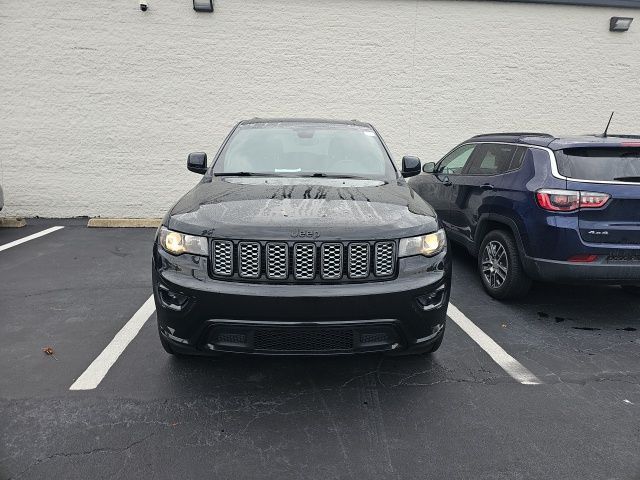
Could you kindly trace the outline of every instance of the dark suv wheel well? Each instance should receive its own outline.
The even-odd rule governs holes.
[[[494,230],[501,230],[511,234],[514,238],[521,256],[523,252],[521,239],[515,225],[509,225],[512,221],[508,219],[501,220],[503,219],[490,218],[480,222],[476,231],[474,246],[474,254],[477,255],[479,251],[483,238],[490,232]]]

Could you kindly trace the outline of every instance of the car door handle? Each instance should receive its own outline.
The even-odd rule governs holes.
[[[494,190],[495,188],[492,184],[486,183],[480,186],[481,189],[486,190]]]

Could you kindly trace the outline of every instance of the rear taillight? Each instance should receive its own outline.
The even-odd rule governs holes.
[[[580,192],[575,191],[543,189],[536,192],[536,196],[539,206],[546,210],[553,211],[571,211],[579,209],[580,196]]]
[[[610,195],[605,193],[589,192],[580,192],[580,208],[598,208],[604,206],[610,198]]]
[[[536,192],[536,198],[539,206],[544,209],[550,211],[562,211],[564,212],[575,211],[581,208],[598,208],[604,206],[610,198],[610,195],[605,193],[576,191],[549,189],[541,189]]]

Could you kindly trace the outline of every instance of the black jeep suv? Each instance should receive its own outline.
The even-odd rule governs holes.
[[[325,120],[255,119],[238,123],[225,140],[209,168],[206,153],[190,153],[187,168],[205,177],[171,208],[159,228],[153,250],[153,283],[160,339],[166,351],[173,354],[215,354],[225,352],[268,354],[335,354],[368,352],[423,353],[435,351],[443,339],[451,277],[451,266],[445,234],[432,208],[409,188],[404,178],[420,173],[420,159],[403,157],[403,172],[398,172],[384,143],[371,124]]]

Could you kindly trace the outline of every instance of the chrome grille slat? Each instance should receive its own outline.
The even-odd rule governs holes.
[[[266,274],[268,279],[287,279],[289,272],[288,263],[289,265],[289,258],[288,245],[285,243],[267,243],[266,248]]]
[[[240,242],[238,246],[238,272],[241,277],[246,278],[257,278],[260,276],[261,258],[261,247],[259,243],[255,242]]]
[[[316,246],[312,243],[298,243],[294,245],[294,275],[297,280],[312,280],[315,276],[315,264]]]
[[[342,278],[343,260],[343,246],[339,243],[324,243],[321,247],[321,277],[326,280],[336,280]]]
[[[359,241],[353,242],[295,242],[277,241],[272,242],[217,240],[211,240],[211,271],[213,276],[237,278],[248,280],[289,282],[296,281],[319,281],[323,282],[364,281],[393,276],[396,272],[397,256],[397,246],[394,240],[374,242]]]
[[[212,253],[213,273],[217,275],[230,276],[233,274],[233,243],[229,241],[216,240],[212,242]]]
[[[370,253],[369,255],[370,247],[369,243],[350,243],[348,247],[348,276],[352,279],[359,279],[368,277],[369,273]]]
[[[395,268],[395,242],[379,242],[375,244],[374,263],[374,272],[376,276],[389,276],[393,275]]]

